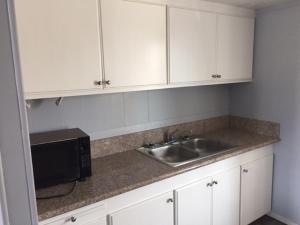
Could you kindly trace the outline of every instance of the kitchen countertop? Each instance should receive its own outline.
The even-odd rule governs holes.
[[[219,130],[205,134],[202,137],[227,143],[238,147],[223,152],[217,155],[193,162],[180,167],[174,168],[150,158],[135,150],[124,152],[100,158],[93,159],[92,163],[93,175],[84,182],[79,182],[72,193],[64,197],[54,199],[42,200],[37,200],[38,216],[40,221],[86,206],[106,199],[132,190],[179,174],[200,167],[265,146],[279,142],[279,138],[260,135],[243,130],[230,128]],[[41,190],[37,192],[38,196],[52,195],[60,193],[64,190],[68,190],[73,187],[71,183],[67,185],[61,185]]]

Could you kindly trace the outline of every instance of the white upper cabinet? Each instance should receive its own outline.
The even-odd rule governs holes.
[[[15,0],[16,27],[21,71],[26,99],[34,99],[130,91],[156,89],[178,86],[187,86],[248,81],[252,79],[254,29],[254,11],[230,6],[202,1],[196,3],[192,1],[171,1],[155,0],[136,0],[132,1],[122,0]]]
[[[102,80],[100,42],[100,33],[99,8],[98,0],[52,0],[48,1],[42,0],[15,0],[15,4],[17,28],[18,41],[24,88],[26,98],[40,98],[96,93],[102,88],[94,83]]]
[[[271,211],[272,193],[273,162],[273,155],[245,164],[241,168],[242,172],[241,181],[241,225],[247,225],[251,223],[257,219]]]
[[[211,76],[217,73],[216,43],[217,39],[217,15],[212,13],[203,12],[199,11],[175,8],[170,8],[169,12],[170,38],[170,83],[181,83],[198,82],[211,80]]]
[[[121,210],[110,215],[109,214],[110,225],[174,225],[174,219],[173,196],[173,192],[169,192],[160,196],[145,201],[130,207]]]
[[[218,35],[217,52],[218,62],[217,73],[222,76],[222,79],[229,80],[251,80],[252,78],[253,57],[254,37],[254,18],[239,17],[220,15],[218,17]]]
[[[103,31],[104,60],[105,70],[105,80],[111,83],[105,87],[125,87],[166,84],[167,82],[167,68],[166,63],[167,59],[166,54],[167,50],[166,43],[166,7],[164,6],[119,0],[101,0],[102,19]]]
[[[183,83],[189,83],[196,82],[199,84],[207,84],[222,83],[244,81],[248,81],[252,79],[253,56],[254,36],[254,18],[238,16],[230,16],[196,10],[175,8],[170,8],[169,13],[169,31],[170,52],[169,56],[170,66],[170,84]]]

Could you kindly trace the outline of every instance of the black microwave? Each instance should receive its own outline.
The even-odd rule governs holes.
[[[31,148],[33,168],[35,185],[36,189],[43,188],[59,184],[83,180],[87,177],[91,176],[92,172],[91,167],[90,137],[80,129],[68,129],[66,130],[62,130],[49,132],[30,134]]]

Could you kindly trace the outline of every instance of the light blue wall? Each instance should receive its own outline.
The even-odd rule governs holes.
[[[34,102],[28,112],[29,123],[31,132],[36,132],[64,128],[79,127],[90,134],[93,139],[101,138],[149,129],[217,116],[223,115],[227,115],[229,111],[229,93],[228,86],[219,85],[221,86],[212,86],[149,91],[89,96],[65,98],[59,108],[55,104],[55,99],[36,101]]]
[[[282,139],[281,143],[275,146],[275,169],[273,199],[273,211],[299,224],[300,224],[300,2],[274,8],[262,11],[258,14],[256,28],[254,82],[250,84],[232,85],[231,90],[230,108],[231,114],[235,115],[275,121],[281,122]]]

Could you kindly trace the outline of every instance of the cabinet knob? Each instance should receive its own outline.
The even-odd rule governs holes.
[[[77,221],[76,217],[72,216],[70,219],[72,223],[73,221],[73,223]]]
[[[243,169],[244,174],[245,173],[248,173],[249,172],[248,169]]]
[[[171,198],[167,200],[167,203],[173,203],[173,199]]]
[[[96,81],[93,83],[97,86],[101,86],[102,84],[102,82],[100,81]]]
[[[211,184],[215,185],[213,184],[218,185],[218,182],[217,181],[212,181],[214,182]]]
[[[222,75],[218,74],[214,74],[213,73],[212,78],[222,78]]]
[[[109,80],[105,80],[105,84],[108,85],[112,84],[111,83],[111,81]]]

